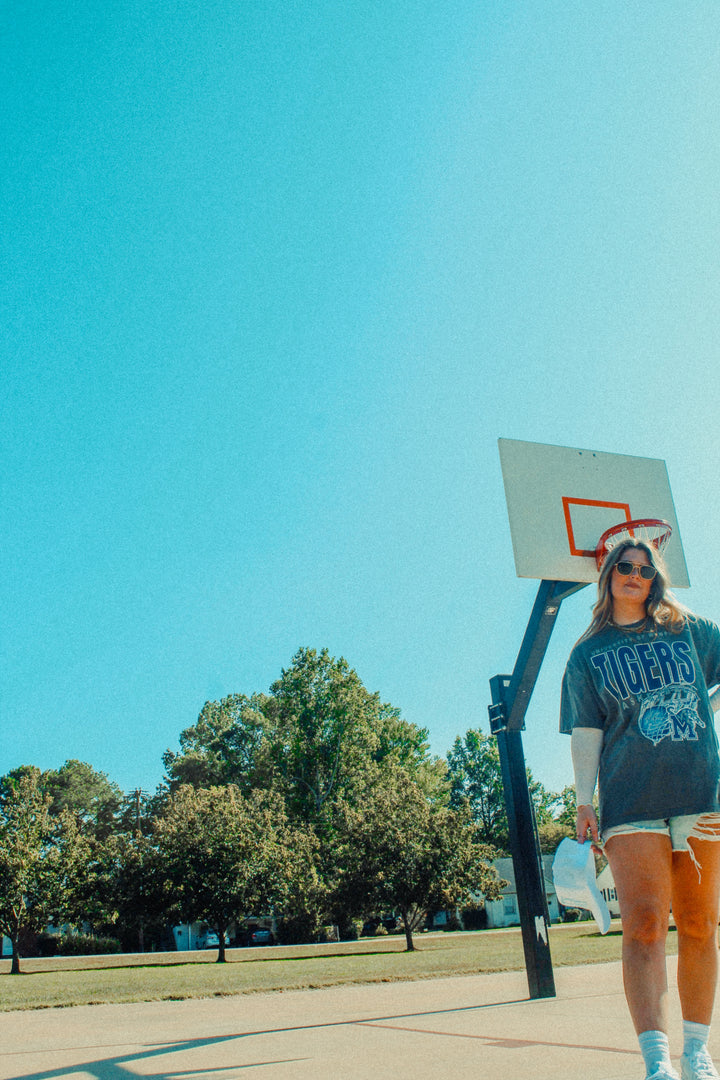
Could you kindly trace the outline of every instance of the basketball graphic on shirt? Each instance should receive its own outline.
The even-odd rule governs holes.
[[[638,721],[640,733],[656,745],[668,736],[673,741],[694,741],[698,739],[697,728],[704,728],[705,724],[700,717],[698,711],[699,696],[693,688],[683,687],[671,691],[665,690],[649,695],[643,700]]]
[[[639,727],[642,734],[656,745],[671,733],[671,717],[669,709],[663,704],[653,704],[648,702],[643,706],[639,719]]]

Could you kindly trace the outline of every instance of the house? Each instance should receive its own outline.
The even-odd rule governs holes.
[[[218,935],[203,921],[192,922],[173,926],[173,937],[177,951],[191,951],[219,947]],[[225,940],[226,947],[232,944],[233,946],[253,944],[252,936],[255,931],[266,931],[273,940],[277,934],[275,920],[269,917],[261,917],[257,919],[247,918],[239,923],[232,921],[226,931]]]
[[[497,928],[520,925],[520,919],[513,862],[511,858],[498,858],[492,863],[501,879],[505,879],[508,883],[499,899],[494,901],[485,900],[488,928]],[[552,874],[553,855],[542,855],[543,876],[551,924],[560,920],[560,909],[555,890]]]
[[[611,915],[614,917],[620,917],[620,910],[617,896],[617,892],[609,864],[609,862],[597,877],[597,885],[602,895],[606,902]]]
[[[173,926],[173,934],[175,945],[177,951],[192,951],[206,948],[206,939],[208,931],[207,924],[202,922],[195,922],[190,924],[187,923],[179,925]]]

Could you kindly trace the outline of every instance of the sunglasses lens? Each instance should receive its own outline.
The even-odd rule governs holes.
[[[646,580],[652,580],[656,573],[656,568],[649,565],[638,565],[631,562],[622,560],[616,564],[616,569],[621,576],[630,576],[635,568],[637,568],[641,577]]]

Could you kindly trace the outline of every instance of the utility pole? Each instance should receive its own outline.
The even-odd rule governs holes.
[[[143,854],[141,845],[142,837],[142,799],[148,794],[139,788],[136,788],[131,794],[129,801],[134,806],[135,818],[135,838],[138,845],[138,855],[140,870],[140,886],[142,889],[142,875],[144,871],[143,860]],[[142,953],[145,951],[144,934],[144,918],[142,909],[139,914],[138,935],[138,951]]]

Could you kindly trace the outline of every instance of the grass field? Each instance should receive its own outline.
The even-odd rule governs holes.
[[[417,935],[415,952],[404,951],[404,937],[371,938],[349,943],[228,950],[226,964],[215,964],[216,952],[145,954],[24,960],[20,976],[11,976],[9,960],[0,961],[0,1007],[2,1011],[76,1005],[182,999],[324,987],[345,984],[421,979],[524,969],[524,958],[520,929]],[[591,922],[551,927],[549,938],[554,966],[605,962],[620,959],[621,937],[619,922],[614,922],[609,933],[602,937]],[[675,932],[669,935],[668,951],[676,950]]]

